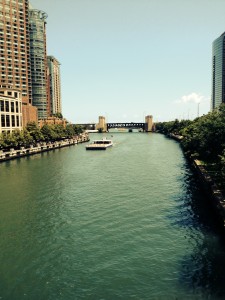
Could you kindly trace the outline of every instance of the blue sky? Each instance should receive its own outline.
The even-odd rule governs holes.
[[[219,0],[55,0],[30,0],[33,7],[47,12],[47,53],[57,58],[61,64],[62,104],[64,117],[75,123],[97,122],[99,114],[105,116],[109,122],[124,121],[132,122],[143,121],[143,117],[148,114],[152,114],[155,121],[164,121],[184,118],[194,119],[197,115],[199,101],[200,115],[207,113],[210,109],[211,85],[211,62],[212,42],[225,31],[225,0]]]

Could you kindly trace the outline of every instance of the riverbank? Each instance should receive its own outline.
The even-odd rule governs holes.
[[[0,150],[0,163],[6,161],[19,158],[36,154],[61,148],[79,144],[80,143],[88,142],[89,140],[89,135],[85,133],[84,134],[80,134],[80,135],[70,139],[66,139],[58,141],[52,142],[42,142],[38,143],[34,146],[32,145],[31,144],[29,148],[21,147],[20,149],[16,150],[12,148],[10,151],[6,151]]]
[[[194,160],[191,156],[187,156],[188,159],[194,168],[195,172],[197,175],[200,181],[202,187],[213,208],[216,215],[218,219],[218,223],[223,230],[225,230],[225,199],[224,195],[219,187],[218,187],[216,183],[209,174],[205,167],[203,162],[199,160],[195,159]],[[184,138],[180,135],[176,135],[171,133],[167,135],[167,136],[179,142]]]
[[[218,218],[218,222],[222,229],[225,230],[225,198],[221,190],[220,190],[215,182],[209,174],[205,168],[204,164],[200,161],[196,159],[191,159],[192,163],[200,181],[201,185],[204,190],[205,193],[209,199],[212,206]]]

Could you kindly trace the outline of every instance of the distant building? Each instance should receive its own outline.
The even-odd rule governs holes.
[[[62,115],[61,96],[61,91],[60,72],[60,64],[58,60],[53,56],[48,56],[47,59],[48,63],[49,75],[50,97],[50,114],[53,115],[57,113],[61,113]]]
[[[11,133],[14,130],[21,130],[22,128],[22,96],[20,90],[16,90],[10,89],[0,88],[0,133],[7,132]]]
[[[32,92],[31,79],[30,56],[29,24],[29,4],[28,0],[18,0],[10,1],[0,1],[0,84],[1,92],[5,91],[5,96],[8,95],[10,88],[12,94],[19,93],[22,104],[27,106],[26,110],[32,109]],[[20,128],[17,125],[11,128]],[[7,117],[9,111],[5,111]],[[27,125],[24,121],[23,126]],[[11,98],[8,99],[11,103]],[[12,117],[12,124],[14,124]],[[7,125],[9,124],[7,120]]]
[[[50,114],[48,86],[47,73],[47,65],[46,42],[46,23],[47,15],[46,13],[36,9],[29,9],[29,19],[30,41],[30,48],[31,68],[32,90],[32,101],[33,105],[37,107],[38,111],[38,119],[42,119],[47,118]]]
[[[55,117],[48,117],[48,118],[41,120],[40,119],[38,123],[40,128],[41,128],[45,125],[63,125],[64,129],[66,127],[67,123],[68,123],[66,119],[63,118],[63,119]]]
[[[145,117],[145,121],[146,127],[145,129],[147,133],[148,132],[153,131],[153,126],[154,128],[153,124],[154,126],[153,121],[153,116],[151,115],[149,115]]]
[[[213,110],[218,107],[221,103],[225,103],[225,32],[213,42],[212,53],[212,87],[211,106],[211,110]]]

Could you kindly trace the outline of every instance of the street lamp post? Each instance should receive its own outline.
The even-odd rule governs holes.
[[[200,102],[198,102],[197,115],[198,118],[199,116],[199,108]]]

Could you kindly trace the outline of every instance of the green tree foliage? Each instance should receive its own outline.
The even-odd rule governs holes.
[[[224,150],[225,146],[225,105],[221,105],[220,108],[208,114],[196,119],[188,126],[182,130],[182,134],[184,138],[182,141],[183,146],[185,151],[190,154],[194,153],[199,155],[200,158],[207,161],[217,160]]]
[[[173,133],[174,134],[181,135],[182,130],[186,127],[192,123],[192,121],[188,120],[183,120],[179,121],[177,118],[175,121],[163,122],[159,122],[155,124],[156,128],[156,130],[160,132],[165,134],[169,134]]]
[[[64,127],[62,126],[64,125],[58,124],[53,126],[52,125],[52,129],[54,132],[56,137],[54,137],[58,140],[59,140],[66,137],[66,132]]]
[[[156,130],[165,134],[175,134],[184,136],[181,143],[185,152],[189,155],[193,155],[198,157],[203,160],[208,161],[216,161],[220,160],[223,162],[225,158],[225,106],[223,103],[218,109],[192,121],[188,120],[183,120],[179,121],[177,120],[168,122],[158,123],[156,125]]]
[[[60,113],[58,112],[52,115],[55,117],[61,119],[63,119],[63,115]]]
[[[5,148],[6,146],[4,136],[3,134],[0,134],[0,148],[1,150]]]
[[[66,137],[71,138],[75,135],[76,135],[76,131],[75,133],[73,125],[69,124],[68,124],[65,129],[65,135]]]
[[[73,127],[74,132],[77,136],[78,135],[84,132],[84,130],[82,126],[78,125],[72,125]]]
[[[55,141],[57,138],[57,134],[55,130],[54,131],[54,127],[55,126],[46,124],[41,128],[41,132],[43,136],[45,142],[46,141]]]
[[[64,126],[60,124],[50,125],[46,124],[40,129],[35,122],[31,122],[27,124],[25,129],[21,131],[17,130],[13,131],[12,133],[8,133],[4,132],[5,133],[0,134],[0,149],[9,150],[10,148],[19,149],[23,146],[27,148],[31,145],[35,145],[37,142],[46,141],[46,142],[59,140],[67,138],[71,138],[80,134],[84,131],[81,126],[69,124],[64,128]]]
[[[26,129],[29,133],[30,135],[34,140],[34,141],[38,142],[43,140],[44,138],[44,137],[40,129],[36,123],[34,122],[29,122],[26,127]]]

